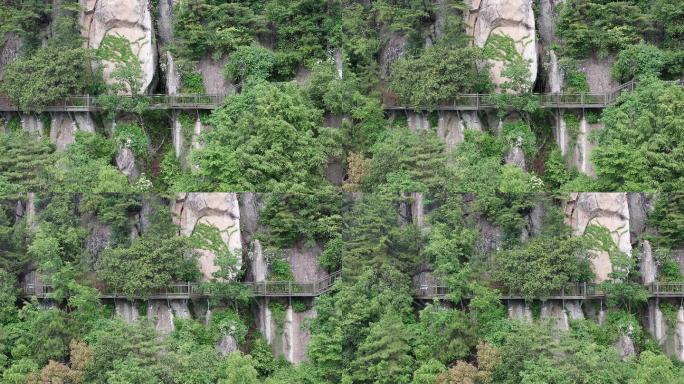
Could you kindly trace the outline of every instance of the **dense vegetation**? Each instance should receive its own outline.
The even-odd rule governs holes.
[[[524,227],[513,228],[494,245],[481,228],[486,213],[477,213],[481,198],[455,194],[431,196],[425,231],[400,212],[413,198],[392,192],[345,196],[329,191],[313,199],[306,195],[269,195],[260,222],[267,230],[262,240],[275,253],[303,240],[327,245],[320,262],[344,271],[344,280],[315,301],[308,361],[295,367],[273,356],[250,315],[250,307],[258,303],[231,288],[231,283],[216,281],[211,287],[226,293],[207,303],[213,312],[208,325],[196,320],[175,318],[173,331],[161,341],[148,319],[126,324],[97,298],[96,288],[105,283],[121,292],[143,293],[173,281],[198,279],[198,271],[188,246],[210,249],[223,254],[209,225],[187,238],[177,238],[164,200],[152,195],[112,194],[52,194],[35,196],[39,217],[15,216],[16,204],[26,204],[26,200],[4,199],[0,232],[2,272],[0,330],[2,341],[0,376],[9,383],[67,380],[74,383],[205,383],[466,383],[469,379],[487,383],[586,382],[647,383],[654,374],[674,384],[682,371],[664,355],[638,322],[639,294],[636,275],[619,273],[605,283],[615,299],[603,304],[608,314],[602,326],[590,319],[570,321],[569,330],[556,337],[555,324],[544,320],[540,307],[550,304],[531,299],[532,324],[509,319],[498,295],[502,290],[532,297],[542,296],[569,283],[593,279],[589,249],[607,250],[616,263],[622,257],[600,226],[581,237],[570,236],[555,199],[546,195],[498,196],[509,203],[527,201],[527,205],[500,212],[511,221],[522,220],[533,206],[543,207],[542,226],[534,230],[529,242],[521,238]],[[53,306],[44,310],[36,300],[16,308],[16,278],[31,265],[37,266],[43,280],[54,285]],[[412,297],[411,278],[419,265],[433,264],[435,276],[450,287],[449,301],[438,301],[417,307]],[[629,336],[640,355],[622,359],[614,343]],[[236,340],[242,352],[220,355],[214,346],[228,335]],[[132,241],[128,235],[129,219],[144,211],[146,225]],[[104,225],[112,230],[106,245],[93,246],[93,228]],[[285,272],[275,258],[270,260],[272,278]],[[134,303],[143,317],[152,302],[140,300]],[[230,272],[236,260],[221,266]],[[307,211],[306,207],[327,207],[321,211]],[[32,229],[29,220],[38,220],[40,224]],[[279,310],[279,306],[270,306],[276,318]],[[242,276],[239,268],[230,274]],[[306,230],[297,223],[308,223]]]
[[[26,172],[27,163],[12,155],[0,158],[0,187],[8,192],[33,190],[38,182],[63,191],[158,191],[209,190],[310,191],[330,184],[325,175],[331,163],[342,168],[343,191],[375,191],[378,187],[420,191],[427,187],[406,179],[421,168],[444,169],[434,174],[461,181],[452,191],[474,191],[467,178],[487,169],[494,177],[489,187],[506,192],[573,190],[672,190],[680,143],[663,128],[676,126],[681,110],[669,107],[677,103],[678,88],[655,81],[680,78],[684,70],[681,51],[683,10],[673,1],[624,1],[568,2],[558,7],[556,51],[566,76],[567,91],[587,91],[586,75],[579,70],[583,58],[615,56],[612,74],[617,83],[638,79],[640,91],[597,114],[564,114],[571,147],[577,145],[582,122],[603,123],[606,128],[588,139],[599,144],[591,160],[596,178],[576,174],[571,153],[561,156],[553,143],[554,115],[540,108],[529,81],[530,72],[513,39],[497,33],[489,37],[483,48],[473,47],[463,24],[464,5],[458,2],[439,5],[418,1],[383,1],[366,4],[342,1],[263,2],[198,0],[178,3],[173,9],[175,41],[169,48],[179,63],[182,90],[204,92],[197,62],[209,57],[225,64],[224,75],[240,92],[209,116],[197,113],[172,114],[146,111],[146,101],[139,97],[140,62],[123,37],[108,36],[97,50],[83,48],[78,28],[78,4],[68,2],[54,12],[37,3],[2,4],[3,39],[22,38],[25,44],[20,56],[5,67],[0,89],[24,108],[40,111],[45,105],[70,93],[95,93],[107,112],[93,124],[118,126],[99,130],[92,136],[80,133],[67,153],[49,154],[60,165],[54,169],[42,160],[51,150],[14,137],[27,120],[10,114],[4,116],[3,153],[33,157],[29,170],[41,176],[15,180],[13,175]],[[478,115],[475,129],[481,125],[487,136],[467,132],[455,148],[425,147],[441,128],[439,121],[453,118],[436,112],[422,114],[431,127],[418,133],[406,131],[405,126],[415,127],[414,117],[383,112],[383,102],[419,105],[430,110],[459,93],[490,92],[497,111]],[[135,156],[135,171],[127,172],[129,186],[116,171],[118,154],[130,148]],[[495,88],[487,71],[493,60],[501,61],[503,81]],[[116,64],[108,84],[103,83],[97,63],[104,59]],[[168,127],[179,124],[183,148],[172,148]],[[31,118],[43,124],[43,137],[50,136],[50,118],[44,114]],[[395,153],[416,159],[406,164],[389,152],[399,143],[405,147]],[[45,44],[36,44],[30,31],[43,28]],[[467,148],[481,146],[488,152],[469,157]],[[211,132],[197,135],[195,119],[200,121]],[[636,137],[623,131],[638,129],[644,136]],[[133,92],[133,99],[119,97],[121,92]],[[77,180],[83,174],[98,175],[87,180]],[[670,138],[666,154],[658,150]],[[660,121],[647,121],[649,112]],[[496,119],[506,120],[501,130]],[[662,132],[657,140],[651,132]],[[454,158],[460,166],[449,166]]]
[[[605,227],[590,225],[578,236],[565,223],[563,205],[570,191],[649,191],[646,229],[632,244],[652,244],[658,282],[682,282],[676,254],[684,244],[684,140],[684,88],[671,82],[684,76],[684,8],[679,0],[566,0],[557,6],[554,50],[565,77],[563,91],[589,92],[585,63],[605,64],[615,84],[636,80],[635,90],[601,111],[566,110],[561,116],[569,136],[564,155],[554,139],[561,114],[540,107],[539,85],[512,37],[493,33],[481,47],[474,46],[464,24],[467,5],[461,1],[391,0],[362,1],[342,0],[194,0],[173,2],[173,41],[159,47],[160,81],[169,74],[167,51],[177,60],[181,93],[204,93],[206,65],[213,65],[235,91],[214,111],[151,111],[144,92],[166,92],[164,81],[142,90],[142,64],[125,37],[108,35],[97,49],[85,48],[79,25],[79,1],[65,0],[54,6],[33,0],[0,2],[0,48],[17,44],[17,56],[0,69],[0,91],[25,111],[0,115],[0,383],[196,383],[257,384],[682,383],[683,367],[665,354],[668,344],[649,335],[641,320],[649,305],[637,263],[645,249],[622,253]],[[230,250],[218,228],[201,222],[189,236],[181,236],[168,207],[178,192],[268,192],[257,199],[258,222],[242,222],[246,249]],[[312,303],[302,300],[259,302],[239,282],[253,279],[257,239],[263,250],[268,280],[287,282],[296,279],[291,254],[310,252],[326,272],[342,271],[343,279]],[[557,302],[538,300],[573,283],[594,282],[593,258],[606,254],[613,268],[601,285],[607,299],[583,309],[601,319],[549,319]],[[268,308],[279,339],[289,311],[318,315],[304,323],[310,337],[306,362],[294,366],[273,353],[253,314]],[[179,281],[199,283],[214,296],[192,302],[190,318],[175,318],[167,335],[155,330],[155,301],[146,299],[151,291]],[[70,94],[94,94],[104,111],[91,114],[44,113],[46,106]],[[436,111],[461,93],[491,93],[492,111]],[[120,307],[97,297],[103,288],[134,296],[139,321],[122,321]],[[54,287],[49,300],[29,300],[18,293],[23,280],[36,275]],[[414,299],[413,284],[435,280],[449,289],[447,299],[427,302]],[[601,124],[586,138],[592,147],[590,175],[575,170],[581,129]],[[659,304],[671,340],[678,321],[674,301]],[[216,255],[210,281],[200,258],[208,252]],[[386,111],[383,104],[420,106],[421,111]],[[511,304],[499,300],[503,292],[528,298]],[[104,59],[114,67],[106,82],[100,65]],[[236,350],[226,354],[216,347],[233,342]],[[634,353],[619,354],[625,343],[633,344]],[[152,14],[158,19],[158,1],[149,1]],[[489,75],[494,66],[500,66],[500,80]]]

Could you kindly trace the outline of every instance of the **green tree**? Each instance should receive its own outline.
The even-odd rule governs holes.
[[[34,138],[25,131],[19,130],[4,134],[0,132],[0,180],[4,179],[11,188],[3,193],[11,193],[44,190],[48,185],[47,169],[54,160],[55,147],[47,140]]]
[[[162,345],[157,338],[157,334],[148,322],[139,322],[129,325],[125,323],[120,319],[102,319],[96,328],[85,337],[85,341],[92,348],[94,360],[87,367],[85,381],[91,383],[108,383],[115,379],[122,383],[153,382],[160,383],[160,372],[168,370],[168,366],[163,368],[159,359]]]
[[[65,151],[60,152],[54,166],[49,168],[50,176],[54,181],[54,185],[50,190],[54,192],[66,192],[73,193],[77,192],[114,193],[132,192],[132,188],[129,183],[127,177],[112,164],[117,148],[115,141],[96,133],[76,132],[74,142],[67,147]]]
[[[654,81],[643,81],[634,92],[622,97],[618,103],[604,110],[602,121],[606,127],[597,134],[598,147],[593,151],[591,159],[594,163],[599,186],[603,190],[620,191],[679,190],[684,183],[683,178],[681,141],[679,139],[680,123],[684,115],[684,91],[681,87]]]
[[[204,148],[196,151],[194,157],[199,168],[196,174],[198,189],[206,191],[247,190],[277,192],[289,192],[304,191],[313,186],[320,186],[323,182],[323,169],[330,155],[337,153],[338,144],[331,129],[321,127],[321,112],[310,104],[301,90],[293,84],[280,84],[259,83],[246,88],[241,94],[230,97],[225,106],[215,111],[210,120],[213,130],[206,134]]]
[[[684,194],[675,191],[668,193],[659,195],[654,205],[654,208],[648,218],[650,224],[656,228],[658,232],[657,241],[660,246],[671,248],[675,248],[684,243]]]
[[[238,48],[231,54],[225,69],[226,78],[243,87],[246,82],[256,80],[266,80],[270,77],[274,67],[275,61],[274,55],[272,51],[257,44],[253,44],[248,46],[242,46]]]
[[[399,316],[394,313],[390,312],[383,315],[378,322],[370,326],[368,335],[359,346],[356,359],[351,363],[353,382],[364,383],[393,384],[406,384],[411,382],[414,361],[411,355],[410,334]]]
[[[225,384],[258,384],[262,382],[258,378],[258,374],[255,368],[254,368],[251,356],[243,354],[239,352],[233,352],[228,356],[226,364],[227,377],[218,383]]]
[[[275,48],[278,62],[277,73],[280,78],[289,79],[302,66],[306,67],[318,60],[325,59],[328,55],[328,39],[332,31],[336,29],[339,22],[337,17],[340,3],[336,2],[308,0],[273,0],[266,2],[262,12],[278,32],[275,36]]]
[[[660,354],[656,354],[650,351],[643,351],[639,357],[639,363],[633,377],[627,382],[630,384],[641,384],[654,383],[673,384],[681,382],[681,369],[677,369],[672,362],[667,356]]]
[[[341,127],[343,137],[342,144],[346,150],[367,153],[371,145],[379,139],[385,130],[387,123],[381,103],[373,93],[367,95],[364,88],[365,85],[353,71],[343,69],[343,74],[341,79],[336,67],[330,61],[314,66],[307,91],[312,102],[319,108],[336,115],[344,116]]]
[[[25,268],[30,260],[26,252],[28,233],[26,219],[16,217],[16,210],[19,203],[23,207],[26,202],[22,199],[14,200],[13,199],[3,200],[0,197],[0,271],[7,274],[7,280],[3,279],[2,281],[8,284],[14,279],[14,275]]]
[[[402,226],[398,224],[399,216],[393,195],[378,194],[365,194],[357,201],[344,221],[344,226],[349,229],[343,232],[342,236],[346,244],[342,259],[343,274],[348,278],[354,279],[363,273],[365,267],[371,266],[378,269],[385,268],[393,268],[405,272],[413,270],[419,262],[419,243],[420,235],[416,226],[409,224]]]
[[[107,372],[107,383],[116,384],[129,384],[134,383],[149,384],[158,383],[159,377],[152,372],[135,359],[133,358],[126,358],[124,359],[115,361],[113,365],[112,370]]]
[[[481,65],[484,58],[482,50],[476,47],[457,47],[434,45],[417,57],[406,57],[398,60],[392,68],[390,83],[390,89],[398,98],[400,103],[411,106],[418,106],[428,108],[434,108],[442,103],[450,101],[459,94],[466,93],[484,93],[491,88],[488,67]]]
[[[174,3],[173,13],[175,45],[173,49],[183,60],[197,61],[207,54],[217,59],[241,46],[250,44],[258,35],[266,30],[266,21],[263,16],[256,13],[252,6],[243,2],[232,2],[228,3],[215,0],[195,0],[193,1]]]
[[[129,294],[143,294],[153,289],[163,287],[168,284],[175,282],[194,281],[199,277],[199,271],[195,259],[190,251],[190,245],[186,238],[174,237],[163,239],[152,237],[143,237],[131,243],[131,247],[107,249],[102,253],[97,276],[112,289]]]
[[[444,144],[431,131],[423,130],[415,133],[406,128],[391,129],[369,149],[372,156],[367,174],[361,179],[364,190],[370,192],[376,192],[381,191],[395,193],[420,191],[425,192],[437,189],[442,185],[445,175],[446,156],[444,154]]]
[[[94,83],[90,68],[91,52],[85,48],[65,49],[57,47],[46,47],[38,50],[34,53],[23,56],[9,63],[4,69],[3,80],[0,84],[0,91],[6,94],[23,110],[30,110],[41,111],[45,106],[66,96],[76,94],[82,94]]]
[[[0,39],[4,42],[9,34],[16,34],[20,36],[29,47],[34,47],[39,46],[43,33],[36,33],[39,29],[41,22],[49,15],[51,8],[48,4],[38,0],[14,2],[3,2],[0,6]]]
[[[306,243],[315,242],[323,244],[340,235],[342,220],[341,204],[343,196],[331,187],[325,186],[319,189],[305,193],[269,194],[266,199],[266,204],[259,216],[260,222],[268,227],[268,233],[265,237],[267,244],[280,248],[292,247],[296,242],[301,241]]]
[[[415,352],[416,359],[422,364],[434,359],[445,365],[468,356],[472,347],[476,344],[473,323],[467,314],[463,311],[443,307],[439,304],[429,305],[419,313],[419,321],[416,325]]]
[[[505,289],[531,297],[543,296],[559,289],[569,283],[589,281],[593,276],[585,239],[574,237],[552,237],[542,236],[534,238],[522,245],[497,252],[494,275],[498,281],[502,283]]]
[[[635,1],[591,1],[573,0],[564,3],[560,9],[557,25],[557,33],[564,43],[564,48],[571,57],[583,58],[593,53],[603,56],[609,53],[618,51],[631,44],[637,43],[645,33],[653,30],[653,16],[646,7],[646,3]]]
[[[631,45],[620,51],[612,68],[612,76],[620,81],[626,81],[646,77],[659,77],[666,64],[666,56],[664,52],[656,46],[649,44],[640,43],[640,44]]]

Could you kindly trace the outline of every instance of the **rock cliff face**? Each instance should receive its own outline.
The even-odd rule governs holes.
[[[312,308],[312,302],[305,302],[308,309],[301,312],[295,312],[290,302],[266,298],[257,300],[257,307],[254,312],[257,326],[272,348],[273,353],[286,359],[292,363],[299,363],[305,360],[310,334],[304,326],[308,318],[315,317],[315,312]],[[254,281],[264,281],[268,279],[269,267],[269,261],[262,244],[256,237],[257,233],[261,230],[259,226],[259,211],[263,207],[262,196],[256,193],[241,193],[240,198],[240,224],[244,249],[249,256],[250,268],[250,279]],[[288,261],[295,281],[304,282],[314,281],[328,275],[318,264],[317,258],[323,250],[319,245],[309,245],[299,242],[289,249],[284,250],[283,257]],[[285,306],[285,318],[283,324],[278,324],[269,306],[273,300]]]
[[[139,313],[135,303],[127,300],[120,300],[115,302],[115,314],[121,318],[124,322],[129,323],[133,323],[139,319]]]
[[[482,124],[476,112],[466,111],[459,112],[445,111],[439,111],[438,118],[437,135],[444,140],[447,150],[453,149],[458,144],[464,140],[464,134],[465,130],[470,129],[480,131],[482,130]]]
[[[224,68],[228,61],[227,57],[217,60],[215,60],[208,56],[201,59],[198,64],[198,70],[202,76],[204,88],[207,94],[225,94],[233,92],[235,89],[234,85],[227,80],[224,74]]]
[[[85,132],[94,133],[96,127],[94,121],[89,113],[54,113],[52,116],[50,126],[50,139],[58,151],[64,150],[69,145],[73,143],[75,139],[75,132],[80,130]]]
[[[589,86],[590,92],[601,93],[611,91],[619,85],[613,78],[611,74],[611,69],[615,59],[614,57],[610,56],[606,58],[600,58],[592,57],[583,61],[581,71],[586,74],[587,82]]]
[[[655,338],[667,354],[675,358],[680,361],[684,361],[684,308],[679,304],[674,318],[668,319],[660,308],[660,304],[658,300],[653,299],[649,301],[648,310],[648,325],[650,334]],[[668,303],[671,305],[675,303]]]
[[[15,33],[10,33],[5,36],[5,41],[0,47],[0,79],[2,79],[2,74],[4,67],[18,56],[21,50],[22,46],[22,41],[20,37]]]
[[[239,229],[240,221],[240,212],[237,193],[182,193],[177,196],[173,208],[180,234],[184,236],[191,236],[197,227],[203,224],[216,228],[219,232],[225,247],[238,256],[240,256],[238,251],[242,246],[241,234]],[[212,274],[219,269],[215,264],[216,258],[215,252],[210,249],[199,249],[200,256],[199,260],[200,268],[206,280],[213,279]],[[238,262],[238,269],[242,263],[241,257]]]
[[[466,24],[467,32],[473,36],[475,45],[483,48],[492,35],[501,35],[509,37],[515,41],[516,49],[523,59],[529,63],[530,74],[529,82],[533,83],[537,76],[537,69],[538,63],[535,24],[535,18],[532,0],[470,0]],[[492,61],[491,75],[494,84],[499,85],[507,80],[501,74],[505,64],[500,61]]]
[[[557,11],[558,5],[562,3],[562,0],[540,0],[538,3],[538,16],[537,18],[539,38],[538,43],[538,49],[541,63],[545,73],[544,79],[545,83],[544,89],[548,92],[561,92],[563,85],[564,75],[560,67],[557,54],[553,48],[553,45],[558,42],[555,32],[556,28]]]
[[[163,334],[171,333],[175,329],[174,322],[174,318],[190,318],[190,313],[187,306],[187,301],[183,300],[171,300],[167,302],[166,300],[150,300],[147,304],[147,310],[146,315],[147,319],[151,321],[157,331]]]
[[[595,225],[607,228],[615,244],[621,252],[631,255],[632,247],[630,238],[629,211],[627,193],[573,193],[566,205],[566,221],[572,228],[576,236],[584,234],[588,226]],[[602,250],[596,250],[596,257],[591,259],[598,282],[608,279],[608,274],[612,271],[612,265],[608,253]]]
[[[37,137],[44,137],[44,125],[43,121],[40,116],[32,113],[20,113],[21,125],[23,130],[27,131],[31,135]]]
[[[82,12],[81,23],[88,46],[92,48],[98,48],[106,36],[122,37],[128,40],[134,55],[139,59],[142,73],[141,84],[139,92],[147,92],[154,85],[157,56],[152,17],[150,11],[150,4],[148,0],[81,0]],[[111,74],[115,67],[115,63],[109,62],[104,62],[103,74],[107,81],[111,81]]]

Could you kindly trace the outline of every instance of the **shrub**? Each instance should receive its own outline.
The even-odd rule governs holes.
[[[94,83],[90,62],[92,55],[91,51],[83,48],[71,49],[64,49],[48,47],[39,49],[33,53],[21,57],[9,63],[5,68],[2,82],[0,82],[0,91],[8,95],[22,110],[35,110],[39,111],[47,105],[68,95],[84,93],[86,89]]]
[[[626,81],[637,78],[646,76],[659,77],[666,63],[666,56],[664,52],[656,46],[649,44],[640,43],[640,44],[631,45],[620,51],[612,68],[612,73],[613,77],[620,81]]]

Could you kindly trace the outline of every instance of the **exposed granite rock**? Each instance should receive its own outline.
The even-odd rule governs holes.
[[[13,32],[9,32],[4,37],[4,43],[0,47],[0,79],[2,79],[2,74],[5,66],[19,56],[19,54],[23,45],[21,37]]]
[[[50,139],[53,144],[55,144],[57,151],[62,151],[75,140],[75,132],[77,129],[75,122],[71,119],[69,115],[64,113],[56,113],[52,115],[50,126]]]
[[[76,131],[82,131],[91,133],[95,133],[95,123],[90,113],[81,113],[77,112],[69,113],[56,113],[51,113],[50,131],[49,133],[51,142],[55,145],[57,151],[62,151],[75,141],[75,135]]]
[[[600,58],[592,57],[583,61],[581,64],[581,71],[586,74],[587,82],[589,86],[590,92],[599,93],[609,92],[614,89],[619,85],[613,78],[611,72],[615,58],[611,56],[604,58]]]
[[[552,48],[558,41],[555,35],[558,6],[564,0],[540,0],[538,3],[538,16],[537,21],[539,38],[538,43],[538,49],[541,53],[540,55],[543,61],[546,82],[544,89],[548,92],[558,93],[562,91],[564,79],[564,74],[559,65],[557,53]]]
[[[633,243],[646,231],[648,215],[652,208],[650,197],[648,194],[639,192],[627,193],[630,216],[630,235]]]
[[[508,315],[510,319],[512,319],[526,322],[531,323],[533,319],[532,312],[530,308],[528,303],[523,300],[508,300],[507,307],[508,305]]]
[[[180,234],[184,236],[191,236],[198,224],[203,224],[215,227],[219,230],[222,240],[229,250],[236,253],[242,246],[239,227],[240,223],[240,213],[237,193],[182,193],[177,195],[173,209]],[[205,280],[213,279],[212,274],[219,269],[215,264],[216,255],[212,250],[202,249],[196,251],[200,252],[199,264]],[[243,263],[238,253],[238,268]]]
[[[675,335],[674,334],[675,339],[674,341],[675,347],[673,353],[674,357],[679,361],[684,361],[684,307],[680,306],[677,312],[676,326]]]
[[[424,290],[431,286],[438,285],[439,281],[434,275],[432,266],[428,264],[420,264],[416,270],[416,273],[412,277],[412,284],[420,289]]]
[[[583,304],[581,300],[566,300],[564,308],[567,316],[569,320],[580,320],[585,318],[584,312],[582,308],[582,304]]]
[[[524,152],[522,148],[522,143],[518,142],[510,148],[508,152],[505,157],[505,163],[508,165],[513,165],[525,171],[526,169],[526,165]]]
[[[561,152],[566,158],[568,165],[587,175],[591,176],[595,175],[593,164],[591,161],[591,154],[597,144],[590,139],[592,131],[603,129],[603,123],[599,122],[593,123],[589,123],[583,112],[576,112],[581,114],[579,124],[579,129],[576,133],[576,137],[572,137],[570,132],[568,131],[565,114],[560,111],[555,111],[554,116],[555,124],[554,131],[556,142]]]
[[[81,17],[81,25],[89,48],[98,48],[106,36],[117,36],[126,38],[131,44],[131,49],[140,61],[142,75],[140,88],[138,92],[144,93],[151,89],[156,77],[156,65],[157,53],[149,0],[80,0],[83,11]],[[103,66],[103,74],[106,81],[112,82],[111,74],[116,67],[115,63],[104,61]]]
[[[576,161],[575,166],[579,171],[587,175],[591,176],[595,175],[592,162],[590,160],[592,151],[596,147],[596,143],[590,140],[591,131],[603,129],[603,123],[599,122],[591,124],[587,121],[586,117],[583,113],[580,123],[580,131],[577,140],[577,144],[575,148],[575,157]]]
[[[166,93],[172,95],[179,93],[181,85],[180,73],[179,72],[174,58],[170,51],[166,51],[166,65],[165,67],[166,71],[165,76],[166,74]]]
[[[407,42],[405,37],[396,32],[392,32],[385,30],[380,31],[381,39],[386,39],[386,43],[381,49],[379,58],[380,74],[381,80],[388,80],[391,68],[395,61],[397,60],[405,54]]]
[[[310,69],[309,69],[304,66],[299,66],[295,75],[295,81],[299,86],[304,87],[308,86],[310,83],[312,73]]]
[[[620,354],[621,359],[624,360],[631,356],[636,355],[636,350],[633,339],[628,334],[622,334],[618,340],[615,344],[615,348],[617,348]]]
[[[170,306],[173,314],[176,318],[183,319],[187,319],[191,318],[191,314],[188,307],[188,300],[179,300],[175,299],[169,301]]]
[[[640,272],[643,284],[648,285],[654,282],[656,278],[657,272],[657,266],[653,254],[650,241],[644,240],[642,243],[642,247],[643,249],[640,262]]]
[[[484,47],[490,36],[497,34],[511,37],[515,42],[518,53],[529,63],[530,75],[529,80],[532,84],[537,76],[537,52],[535,22],[532,0],[470,0],[466,23],[466,32],[473,36],[474,44],[480,47]],[[492,61],[491,76],[494,84],[499,85],[507,80],[501,75],[505,65],[500,61]]]
[[[216,349],[220,355],[225,357],[227,355],[238,350],[237,340],[231,335],[227,334],[222,336],[216,346]]]
[[[167,45],[172,43],[174,38],[173,33],[173,10],[174,0],[158,0],[157,32],[161,45]]]
[[[115,158],[115,160],[117,167],[123,174],[127,176],[130,181],[136,180],[140,175],[135,160],[135,156],[133,152],[129,147],[120,149]]]
[[[548,321],[557,329],[561,331],[565,331],[569,330],[569,326],[568,317],[566,312],[562,305],[562,302],[555,300],[542,301],[541,306],[540,319],[544,321]]]
[[[224,68],[229,58],[225,57],[219,60],[215,60],[208,56],[201,59],[198,64],[198,69],[203,79],[204,89],[207,94],[225,94],[233,92],[235,89],[234,85],[229,82],[225,77],[224,72]]]
[[[149,300],[148,304],[146,317],[150,320],[157,331],[163,334],[171,333],[175,328],[173,320],[174,316],[171,308],[167,304],[167,300]]]
[[[458,144],[464,140],[464,131],[467,129],[471,129],[481,131],[482,129],[480,120],[476,112],[465,111],[461,112],[449,111],[438,111],[438,119],[437,134],[445,143],[447,150],[451,150]]]
[[[293,364],[297,364],[306,361],[306,354],[310,337],[310,334],[304,325],[309,319],[316,316],[315,310],[311,309],[298,313],[293,310],[292,306],[287,306],[285,320],[281,328],[276,325],[269,307],[267,299],[259,303],[259,310],[260,314],[258,317],[259,328],[261,332],[266,338],[272,348],[274,355],[282,357]],[[307,303],[310,307],[312,303]]]
[[[308,319],[314,318],[317,315],[313,309],[298,313],[293,310],[292,306],[288,306],[286,314],[286,320],[283,335],[283,341],[285,347],[283,351],[286,358],[290,363],[297,364],[306,361],[308,346],[310,338],[310,332],[306,329],[305,324]]]
[[[431,125],[430,123],[428,114],[419,112],[407,111],[407,122],[409,129],[413,132],[417,132],[421,130],[425,130],[430,129]]]
[[[660,309],[658,300],[649,300],[648,307],[648,329],[651,335],[656,339],[663,349],[666,354],[680,361],[684,361],[684,308],[679,305],[674,322],[674,330],[669,329],[668,322]]]
[[[20,118],[22,129],[29,133],[31,135],[37,137],[44,137],[44,124],[42,119],[38,115],[30,113],[20,113]]]
[[[321,268],[318,262],[318,256],[322,253],[322,249],[318,244],[309,245],[299,241],[294,247],[285,251],[284,256],[288,261],[295,281],[302,282],[311,282],[322,278],[327,275],[326,271]]]
[[[90,258],[91,258],[90,263],[92,267],[96,267],[100,254],[111,245],[112,234],[112,230],[110,226],[99,223],[97,220],[88,220],[87,225],[89,228],[89,234],[86,240],[86,249]]]
[[[129,324],[136,322],[139,318],[139,314],[138,309],[134,302],[126,300],[115,300],[115,314],[119,317],[125,322]]]
[[[419,192],[412,192],[411,196],[413,200],[411,204],[411,215],[414,226],[415,224],[419,229],[423,229],[425,225],[424,208],[424,197],[423,193]]]
[[[582,235],[590,224],[606,227],[619,250],[631,256],[630,226],[629,228],[630,219],[626,193],[591,193],[572,193],[565,206],[566,220],[567,224],[571,226],[575,235]],[[612,265],[607,252],[596,250],[596,257],[591,260],[596,274],[597,281],[602,281],[608,278],[608,274],[612,271]]]
[[[479,252],[485,253],[494,251],[500,249],[503,243],[503,230],[499,227],[493,225],[483,217],[478,220],[478,227],[480,235],[476,243],[476,247]]]

